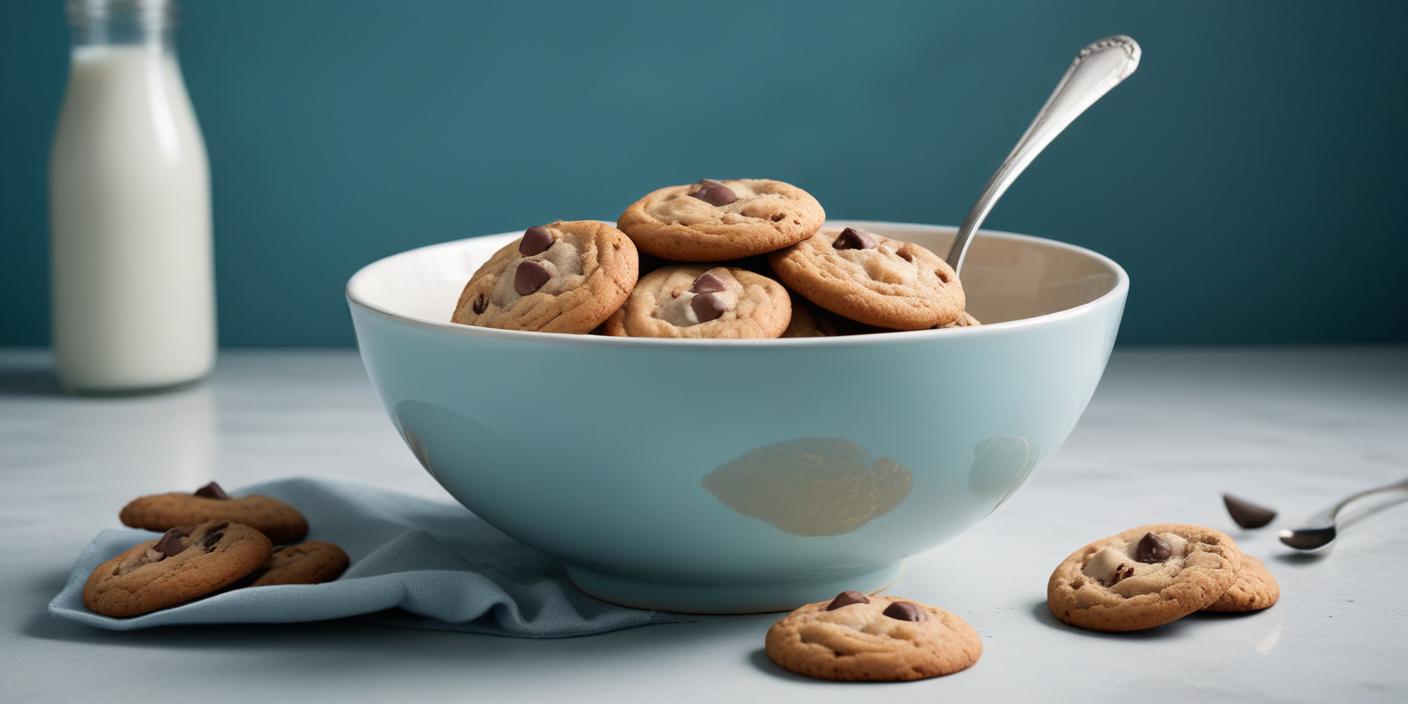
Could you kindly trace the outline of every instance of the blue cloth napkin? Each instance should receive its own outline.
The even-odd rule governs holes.
[[[532,638],[549,638],[588,635],[652,624],[685,621],[681,616],[612,605],[586,595],[571,586],[559,561],[505,536],[457,504],[434,502],[363,485],[308,478],[294,478],[247,487],[236,494],[266,494],[296,506],[310,520],[310,539],[327,540],[345,548],[352,565],[338,580],[320,585],[285,585],[229,591],[162,611],[126,619],[109,618],[87,610],[82,603],[82,589],[91,569],[140,541],[154,538],[156,533],[127,529],[104,530],[82,553],[61,592],[48,604],[51,615],[108,630],[130,630],[177,624],[306,622],[363,615],[392,625]]]

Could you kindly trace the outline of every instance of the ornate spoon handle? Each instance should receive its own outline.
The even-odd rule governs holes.
[[[947,258],[949,264],[957,271],[961,268],[965,254],[974,234],[1000,197],[1042,150],[1081,114],[1110,90],[1134,72],[1140,60],[1141,48],[1131,37],[1116,35],[1096,41],[1081,50],[1029,127],[988,183],[985,189],[964,220]]]

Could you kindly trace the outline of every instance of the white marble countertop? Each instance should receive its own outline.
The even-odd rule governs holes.
[[[450,501],[406,452],[375,399],[354,352],[226,352],[212,381],[177,393],[131,399],[73,399],[56,395],[44,353],[0,350],[0,699],[7,701],[396,701],[839,701],[865,695],[892,701],[1298,701],[1408,701],[1408,506],[1385,510],[1346,530],[1336,550],[1321,559],[1296,559],[1281,548],[1272,531],[1236,532],[1222,510],[1218,492],[1229,491],[1271,503],[1292,521],[1353,490],[1408,476],[1408,348],[1118,352],[1086,415],[1068,442],[1009,503],[964,536],[911,560],[894,591],[962,614],[984,636],[985,654],[973,669],[950,677],[904,685],[848,686],[803,680],[772,667],[760,649],[771,616],[717,617],[577,639],[536,641],[390,628],[359,620],[284,626],[208,627],[111,634],[52,619],[44,611],[82,548],[99,530],[116,525],[116,510],[141,487],[188,487],[214,477],[231,487],[296,474],[351,478]],[[1114,636],[1080,632],[1055,623],[1044,608],[1044,582],[1058,560],[1088,540],[1150,521],[1195,522],[1229,530],[1249,553],[1263,556],[1283,585],[1282,603],[1266,613],[1234,617],[1193,617],[1154,632]]]

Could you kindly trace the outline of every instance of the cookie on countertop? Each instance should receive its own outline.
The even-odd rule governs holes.
[[[503,247],[475,272],[463,289],[451,318],[454,323],[502,329],[581,334],[590,333],[624,303],[638,280],[639,257],[635,246],[625,234],[610,225],[595,221],[562,221],[528,228],[521,238]]]
[[[1230,537],[1214,529],[1182,524],[1157,524],[1138,527],[1091,543],[1068,556],[1055,570],[1048,581],[1048,607],[1059,620],[1078,627],[1098,631],[1131,631],[1159,627],[1214,604],[1235,582],[1242,565],[1242,553]]]
[[[1273,606],[1279,601],[1280,591],[1279,584],[1262,561],[1257,558],[1243,553],[1242,563],[1236,579],[1217,601],[1202,610],[1214,612],[1240,612],[1264,610]]]
[[[308,524],[304,516],[294,507],[270,497],[260,495],[230,496],[214,481],[189,494],[176,492],[139,497],[128,503],[119,514],[120,522],[130,527],[159,531],[215,520],[244,524],[262,532],[275,544],[292,543],[303,539],[308,533]]]
[[[220,519],[168,530],[159,539],[144,541],[98,566],[90,574],[83,591],[84,606],[97,613],[118,618],[131,617],[174,606],[215,593],[245,578],[266,563],[273,548],[268,538],[254,528]]]
[[[642,278],[623,307],[605,323],[603,333],[614,336],[685,338],[776,338],[787,328],[791,317],[791,303],[787,292],[779,283],[759,274],[733,267],[673,266],[657,270]]]
[[[890,596],[870,596],[849,590],[831,600],[807,604],[793,611],[769,628],[765,642],[766,654],[781,667],[800,674],[821,679],[853,681],[898,681],[922,679],[955,673],[975,664],[982,652],[981,638],[964,620],[946,610]]]
[[[895,240],[857,228],[848,227],[841,230],[826,229],[799,243],[769,256],[771,267],[788,287],[822,308],[855,321],[893,330],[914,330],[946,325],[959,319],[966,305],[963,289],[953,269],[938,255],[916,244]]]
[[[252,587],[293,584],[317,584],[334,580],[349,567],[349,559],[345,551],[335,544],[324,541],[313,540],[294,545],[276,547],[267,563],[248,577],[245,586]]]
[[[618,220],[617,226],[633,240],[641,252],[672,261],[699,262],[731,260],[774,251],[804,240],[817,231],[825,220],[825,213],[819,202],[803,189],[780,181],[764,179],[731,179],[718,181],[706,179],[695,184],[665,187],[652,192],[628,207]]]

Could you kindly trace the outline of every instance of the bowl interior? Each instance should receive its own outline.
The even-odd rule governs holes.
[[[961,276],[970,312],[987,325],[1047,315],[1087,304],[1114,290],[1124,278],[1122,270],[1112,261],[1087,249],[1039,238],[984,230],[973,244]],[[520,231],[443,243],[408,251],[375,262],[357,273],[348,284],[348,294],[357,302],[389,314],[431,324],[451,326],[448,321],[461,290],[468,278],[498,249],[521,235]],[[858,221],[829,221],[828,227],[855,225],[897,239],[912,241],[945,256],[956,229],[950,227]]]

